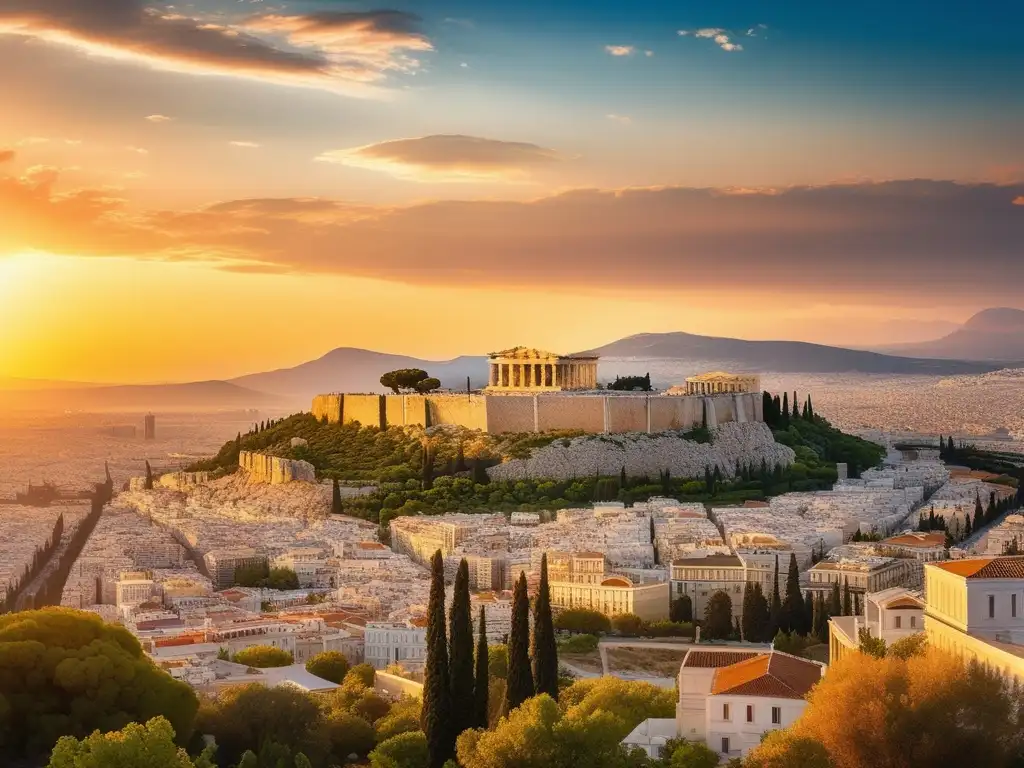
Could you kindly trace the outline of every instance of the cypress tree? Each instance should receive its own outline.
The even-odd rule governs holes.
[[[772,412],[772,398],[769,392],[763,390],[762,395],[762,414],[763,420],[767,423],[769,427],[774,426],[775,422],[774,415]]]
[[[842,605],[839,582],[837,581],[832,583],[832,587],[830,595],[829,612],[829,617],[842,616]]]
[[[625,466],[623,465],[620,472],[620,489],[625,490],[628,488],[628,478],[626,472]]]
[[[755,642],[766,642],[771,639],[769,633],[771,621],[768,601],[764,594],[761,584],[757,581],[753,587],[753,595],[752,602],[755,618],[753,622],[754,628],[753,634],[751,640]]]
[[[428,620],[426,634],[427,655],[425,667],[421,724],[427,742],[429,758],[429,768],[442,768],[445,762],[453,756],[455,736],[452,729],[452,713],[445,618],[444,567],[441,551],[437,550],[431,560],[431,583],[428,606]]]
[[[532,655],[535,690],[537,695],[546,693],[557,701],[558,697],[558,670],[557,647],[553,623],[548,576],[547,554],[543,553],[541,561],[541,570],[539,587],[534,606],[534,621],[532,641]]]
[[[782,615],[783,611],[779,588],[778,584],[779,580],[779,560],[777,554],[775,560],[774,576],[769,611],[769,622],[765,635],[770,638],[774,637],[780,626],[783,619]]]
[[[791,553],[787,577],[785,604],[780,628],[785,632],[795,632],[803,634],[803,623],[804,607],[802,593],[800,589],[798,568],[795,554]]]
[[[826,638],[828,617],[827,616],[823,593],[818,592],[814,599],[814,608],[812,626],[812,633],[820,642],[825,642]]]
[[[754,582],[747,581],[744,586],[742,608],[742,613],[741,636],[744,641],[749,642],[755,642],[757,638],[757,634],[758,630],[756,624],[757,617],[754,605]]]
[[[844,578],[842,601],[843,615],[848,616],[853,615],[853,609],[851,593],[849,588],[848,579]]]
[[[808,395],[807,400],[807,409],[809,418],[812,420],[815,418],[814,413],[812,401],[810,395]]]
[[[707,429],[708,424],[707,417],[707,401],[702,399],[702,423],[701,425],[703,429]]]
[[[860,616],[861,612],[860,599],[858,593],[853,593],[853,605],[854,615]]]
[[[337,478],[334,478],[332,485],[332,492],[331,513],[339,515],[343,512],[342,501],[339,482]]]
[[[814,609],[814,596],[812,592],[808,591],[804,596],[803,630],[805,635],[809,635],[813,632]]]
[[[472,621],[470,603],[468,562],[463,558],[460,562],[454,584],[453,599],[449,613],[449,660],[451,703],[453,735],[457,737],[463,730],[474,727],[475,714],[473,710],[474,672]]]
[[[780,418],[782,425],[788,425],[790,417],[788,399],[788,393],[784,393],[783,395]]]
[[[792,404],[793,408],[793,413],[792,415],[794,420],[799,418],[800,414],[799,415],[797,393],[798,392],[794,391]]]
[[[529,654],[530,635],[529,624],[529,603],[525,573],[521,572],[514,589],[510,632],[508,646],[508,667],[505,696],[502,706],[502,714],[506,715],[534,695],[534,686]]]
[[[475,676],[473,696],[473,720],[472,727],[486,729],[488,725],[489,679],[489,661],[485,609],[481,606],[479,615],[478,636],[476,649]]]
[[[145,490],[153,490],[153,475],[152,470],[150,464],[147,459],[145,463],[145,481],[144,486]]]

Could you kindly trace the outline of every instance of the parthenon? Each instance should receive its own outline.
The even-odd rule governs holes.
[[[718,371],[701,374],[686,378],[684,387],[672,387],[667,394],[700,395],[707,395],[723,393],[755,393],[760,391],[760,381],[758,376],[754,374],[735,374]]]
[[[575,356],[563,356],[521,346],[498,352],[490,353],[488,392],[534,392],[596,389],[597,385],[597,357]]]

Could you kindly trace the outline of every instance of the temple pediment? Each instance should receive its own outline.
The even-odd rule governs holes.
[[[558,360],[564,356],[550,352],[523,346],[518,346],[502,351],[489,353],[489,357],[514,360]]]

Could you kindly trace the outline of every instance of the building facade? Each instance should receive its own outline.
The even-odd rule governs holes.
[[[597,357],[581,356],[566,356],[520,346],[489,354],[489,374],[487,390],[493,392],[542,392],[597,389]]]
[[[837,616],[829,619],[829,663],[834,663],[849,654],[859,650],[861,630],[865,630],[871,637],[884,640],[888,645],[904,638],[924,631],[924,601],[920,593],[903,588],[897,587],[865,595],[863,616]]]
[[[206,553],[203,558],[206,569],[216,589],[226,589],[233,585],[236,570],[240,568],[252,568],[268,566],[268,561],[266,555],[259,553],[256,549],[243,547],[244,548],[212,550]]]
[[[742,598],[747,576],[747,569],[742,559],[736,555],[715,554],[704,557],[688,558],[673,560],[671,568],[671,600],[686,596],[690,598],[694,617],[700,618],[704,616],[705,609],[711,596],[720,591],[725,592],[731,599],[733,616],[739,619],[742,615]],[[770,590],[765,594],[770,597]]]
[[[549,563],[549,584],[552,607],[564,609],[581,608],[600,612],[610,616],[632,613],[647,621],[656,621],[669,618],[669,584],[665,582],[636,584],[627,576],[606,572],[604,555],[585,551],[568,557],[557,553],[553,563]]]
[[[405,623],[391,622],[367,623],[364,635],[364,654],[365,662],[372,665],[375,669],[384,669],[391,664],[399,664],[411,672],[423,671],[426,660],[426,630],[425,621],[415,622],[410,621]]]
[[[752,374],[735,374],[720,371],[701,374],[686,378],[682,391],[672,391],[680,388],[673,388],[669,391],[674,394],[695,395],[707,395],[725,393],[761,393],[761,386],[759,376]]]

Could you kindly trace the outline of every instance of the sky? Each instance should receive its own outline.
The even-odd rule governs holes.
[[[128,383],[212,379],[293,365],[345,345],[440,359],[522,344],[568,353],[636,333],[672,331],[866,346],[937,338],[985,306],[1024,306],[1024,88],[1024,8],[1011,3],[926,3],[668,2],[407,0],[382,5],[342,2],[0,0],[0,376]]]

